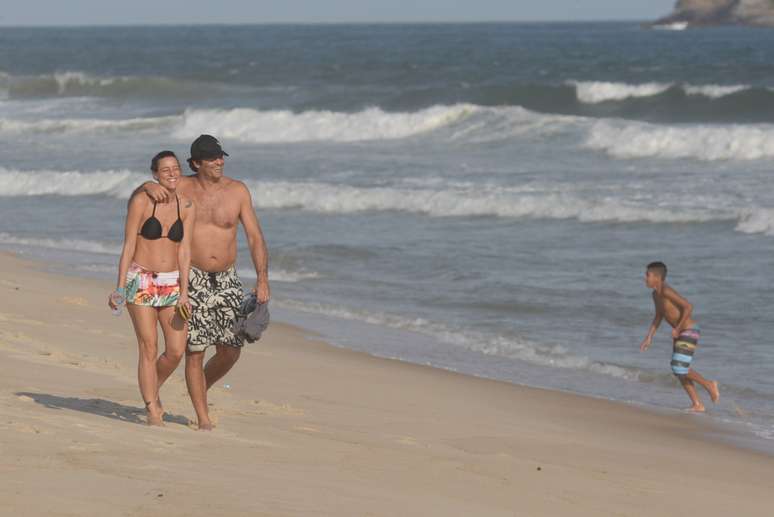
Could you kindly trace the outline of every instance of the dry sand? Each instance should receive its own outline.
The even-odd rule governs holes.
[[[711,420],[702,416],[656,413],[622,404],[470,377],[339,349],[309,338],[302,330],[275,322],[260,342],[248,346],[227,380],[210,391],[211,410],[219,427],[212,433],[194,431],[187,421],[194,417],[180,368],[161,391],[168,414],[165,428],[147,428],[136,382],[136,345],[128,316],[113,318],[105,305],[110,283],[43,273],[39,267],[3,253],[0,262],[0,516],[235,516],[282,515],[379,516],[643,516],[704,515],[741,517],[774,515],[774,458],[713,441],[705,434]]]

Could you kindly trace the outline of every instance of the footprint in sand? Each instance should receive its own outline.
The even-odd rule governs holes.
[[[3,322],[20,323],[40,326],[41,325],[45,325],[44,321],[26,318],[24,316],[8,313],[0,313],[0,321]]]
[[[41,434],[41,430],[37,427],[32,425],[19,422],[14,422],[9,422],[11,428],[17,432],[33,434]]]
[[[80,297],[63,297],[59,299],[60,302],[73,305],[84,306],[89,306],[88,300],[84,298]]]
[[[397,443],[405,445],[415,446],[419,445],[416,439],[412,437],[408,436],[404,436],[397,439],[396,442]]]
[[[312,433],[319,433],[322,431],[321,430],[315,427],[311,426],[297,426],[293,428],[294,430]]]
[[[68,450],[76,452],[82,452],[86,453],[91,452],[97,453],[106,451],[100,444],[89,444],[76,442],[72,445],[68,446]]]
[[[243,412],[243,414],[247,414],[254,413],[252,414],[275,416],[279,415],[296,416],[303,416],[305,412],[301,409],[292,407],[290,404],[286,403],[280,405],[264,400],[254,400],[249,403],[253,407],[252,411],[247,412]]]

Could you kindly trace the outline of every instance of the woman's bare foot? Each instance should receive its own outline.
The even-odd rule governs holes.
[[[705,411],[705,407],[701,404],[697,404],[699,405],[694,405],[690,407],[685,409],[684,411],[688,412],[697,413],[704,413]]]
[[[716,381],[712,381],[709,383],[710,387],[708,391],[711,397],[711,399],[713,403],[717,403],[719,399],[720,394],[719,393],[719,389],[718,382]]]
[[[147,422],[148,426],[163,426],[163,411],[160,406],[157,402],[146,402]]]
[[[207,420],[208,421],[200,421],[198,424],[198,430],[201,431],[209,431],[213,430],[214,426],[212,425],[211,421]]]

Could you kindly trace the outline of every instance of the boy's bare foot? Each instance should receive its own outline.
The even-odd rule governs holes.
[[[719,399],[720,394],[719,393],[719,389],[718,382],[716,381],[711,381],[710,384],[710,389],[708,390],[711,397],[711,399],[713,403],[717,403]]]
[[[699,404],[700,405],[695,405],[685,409],[684,411],[688,412],[697,413],[703,413],[705,412],[705,408],[703,405]]]

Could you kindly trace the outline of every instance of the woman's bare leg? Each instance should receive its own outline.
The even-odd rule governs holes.
[[[138,379],[140,391],[147,409],[149,425],[163,425],[162,412],[157,400],[158,386],[158,380],[156,367],[157,347],[157,329],[158,319],[157,308],[128,304],[127,308],[133,323],[138,342],[139,355],[138,366]]]
[[[187,336],[187,325],[176,313],[174,307],[166,307],[159,310],[158,316],[161,325],[165,343],[165,350],[158,358],[156,365],[158,384],[159,389],[178,366],[185,352]]]

